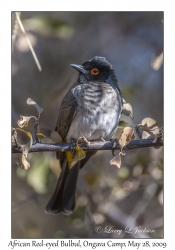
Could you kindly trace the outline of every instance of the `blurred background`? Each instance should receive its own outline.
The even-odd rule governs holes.
[[[12,11],[12,126],[16,128],[20,115],[28,116],[33,115],[38,116],[35,107],[26,105],[26,101],[29,97],[35,100],[44,110],[40,117],[41,127],[55,129],[60,103],[71,85],[76,81],[78,74],[70,65],[71,63],[80,64],[96,55],[105,57],[114,67],[124,99],[132,105],[135,121],[138,125],[146,116],[157,120],[159,128],[163,126],[163,36],[163,12],[21,12],[21,19],[29,39],[36,53],[42,68],[41,73],[37,68],[25,37],[20,28],[15,26],[16,16]],[[108,163],[113,157],[110,151],[100,151],[92,158],[88,162],[84,168],[80,171],[77,186],[77,198],[76,209],[72,215],[66,216],[62,214],[52,215],[45,214],[44,209],[55,187],[56,179],[60,171],[59,165],[54,153],[48,152],[28,154],[28,158],[31,167],[28,171],[20,169],[14,161],[22,157],[18,154],[12,154],[12,238],[150,238],[163,238],[163,149],[145,148],[128,151],[126,156],[122,158],[122,167],[118,169]],[[120,234],[115,232],[107,233],[103,232],[97,233],[95,229],[98,224],[104,228],[109,226],[114,230],[123,230]],[[133,227],[137,227],[148,230],[134,235],[124,232],[126,227]],[[30,120],[27,131],[33,131],[34,121]],[[21,143],[25,142],[26,138],[20,137]]]

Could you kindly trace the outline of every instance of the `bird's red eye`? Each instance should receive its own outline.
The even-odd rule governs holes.
[[[91,75],[95,76],[99,74],[99,70],[97,68],[93,68],[93,70],[92,68],[90,72],[91,74]]]

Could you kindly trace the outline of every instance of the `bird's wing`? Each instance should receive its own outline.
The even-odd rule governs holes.
[[[77,103],[72,91],[74,87],[75,87],[80,83],[76,82],[69,90],[63,99],[60,108],[59,113],[55,130],[58,132],[61,137],[63,142],[66,142],[66,137],[70,126],[75,115],[76,111]],[[60,152],[56,152],[57,159],[61,160],[60,161],[61,166],[63,162],[65,157],[65,152],[58,151]]]
[[[64,143],[65,141],[66,143],[66,137],[70,126],[75,115],[76,111],[77,103],[72,91],[74,87],[75,87],[79,84],[76,82],[69,90],[63,99],[60,108],[59,113],[55,130],[59,133]]]

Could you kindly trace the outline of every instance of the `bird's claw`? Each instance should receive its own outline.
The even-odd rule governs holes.
[[[116,149],[114,149],[118,143],[118,139],[117,138],[113,139],[115,138],[111,138],[110,140],[112,143],[112,155],[115,156],[115,152],[114,154],[115,150]]]
[[[86,139],[87,138],[83,136],[82,139],[85,145],[86,144],[88,147],[90,144],[90,142]]]
[[[101,136],[100,135],[100,139],[104,142],[107,141]]]
[[[87,140],[85,136],[81,136],[83,137],[79,137],[77,141],[77,143],[80,139],[80,143],[86,146],[87,146],[88,150],[89,148],[89,147],[91,143],[91,142]]]
[[[76,150],[76,140],[71,138],[71,152],[73,157],[74,157]]]

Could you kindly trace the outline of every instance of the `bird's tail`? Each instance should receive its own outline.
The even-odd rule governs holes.
[[[68,166],[67,159],[65,159],[62,166],[62,170],[60,175],[57,181],[55,189],[45,209],[46,214],[47,213],[56,214],[60,212],[64,212],[63,213],[68,215],[72,213],[74,209],[75,205],[75,196],[76,186],[79,169],[80,164],[78,163],[70,169]]]

